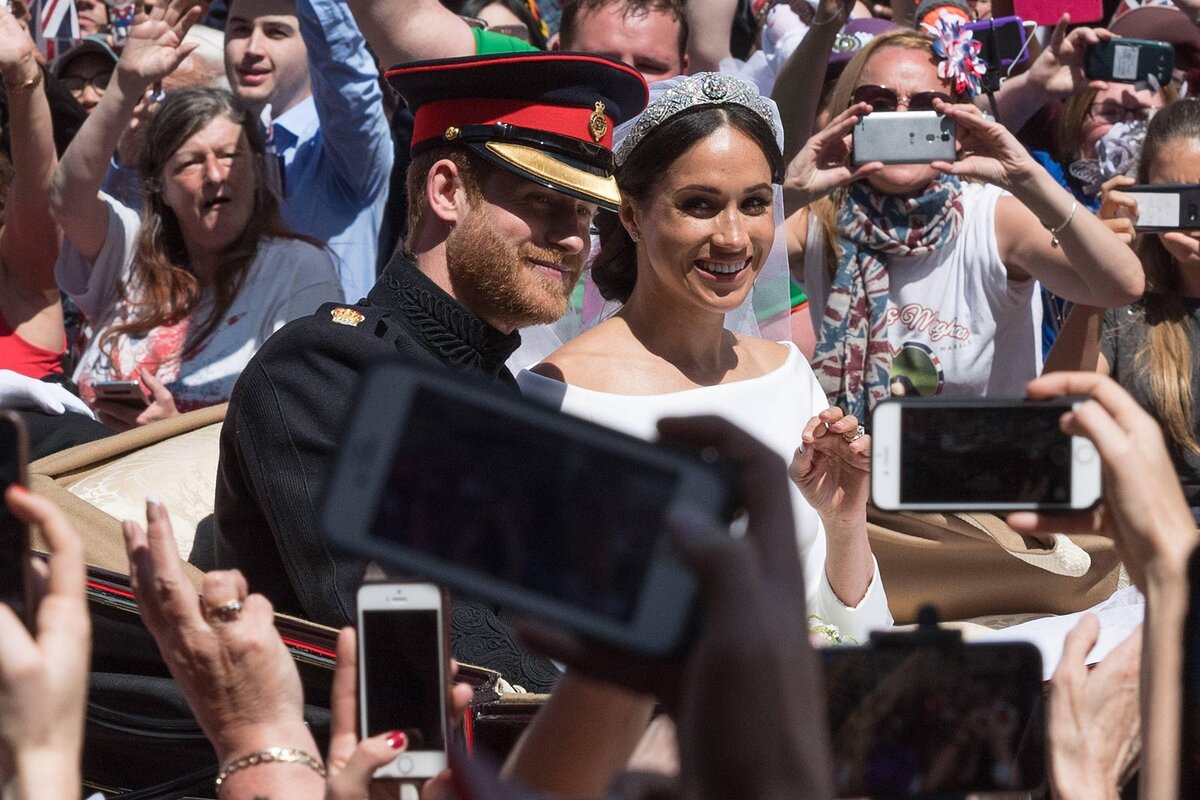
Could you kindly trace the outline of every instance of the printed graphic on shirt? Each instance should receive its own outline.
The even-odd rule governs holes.
[[[889,386],[891,395],[899,397],[926,396],[933,396],[941,393],[945,383],[944,372],[940,361],[929,346],[922,342],[910,341],[903,344],[899,349],[894,351],[889,374]]]

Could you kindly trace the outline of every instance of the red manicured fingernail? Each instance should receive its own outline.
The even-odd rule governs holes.
[[[407,744],[407,736],[401,731],[397,730],[392,732],[388,737],[386,741],[391,748],[395,750],[402,750]]]
[[[14,483],[10,484],[11,488],[16,494],[20,495],[24,495],[28,494],[28,490],[25,486],[18,484]]]

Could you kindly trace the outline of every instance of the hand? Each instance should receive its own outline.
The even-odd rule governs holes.
[[[785,205],[790,211],[803,208],[834,190],[853,181],[859,180],[883,168],[881,161],[854,166],[847,166],[851,151],[851,130],[872,107],[864,102],[853,105],[832,120],[826,128],[809,138],[788,166],[783,183]]]
[[[94,405],[101,422],[116,430],[122,431],[174,416],[179,414],[172,395],[162,382],[145,368],[139,368],[138,373],[142,386],[149,390],[148,405],[143,408],[138,408],[121,403],[97,400]]]
[[[4,7],[0,5],[0,71],[8,83],[19,85],[34,77],[34,70],[40,70],[36,57],[37,49],[25,28]]]
[[[205,576],[201,599],[182,571],[167,511],[161,504],[147,500],[147,530],[128,520],[122,524],[129,559],[132,585],[144,623],[154,637],[169,670],[222,761],[273,746],[293,747],[315,755],[316,747],[303,719],[303,695],[299,674],[275,627],[272,605],[259,594],[249,595],[245,578],[237,571],[212,571]],[[223,616],[212,611],[237,600],[242,603],[241,611]],[[295,768],[288,774],[298,779],[306,770]]]
[[[935,161],[930,164],[933,168],[948,174],[979,179],[1011,191],[1014,186],[1028,179],[1037,168],[1037,164],[1011,132],[1001,124],[984,118],[980,109],[968,104],[953,104],[935,100],[935,111],[954,120],[957,127],[957,140],[960,150],[959,160],[955,162]]]
[[[332,711],[326,796],[326,800],[361,800],[394,796],[395,781],[372,781],[373,772],[394,759],[407,745],[403,732],[395,731],[360,740],[358,734],[357,653],[356,634],[354,628],[346,627],[339,634],[337,645],[337,660],[331,694]],[[464,683],[454,685],[451,690],[452,713],[455,720],[461,720],[473,698],[472,688]],[[442,798],[450,787],[449,776],[444,772],[426,783],[422,790],[422,798]]]
[[[82,400],[60,385],[34,379],[10,370],[0,370],[0,407],[18,409],[36,409],[50,415],[60,415],[69,411],[82,414],[94,419],[95,415]]]
[[[685,797],[767,797],[773,789],[790,796],[831,797],[826,727],[816,659],[808,640],[803,568],[800,561],[783,461],[760,442],[723,419],[712,417],[660,420],[659,429],[665,441],[715,447],[725,459],[738,467],[750,525],[745,538],[733,539],[717,521],[678,512],[671,520],[677,551],[698,577],[704,619],[689,650],[674,659],[651,659],[586,641],[570,634],[522,625],[523,636],[572,669],[636,691],[654,690],[677,721]],[[711,699],[719,695],[727,700],[720,725],[712,724]]]
[[[137,168],[144,139],[145,128],[158,106],[158,94],[154,87],[150,87],[134,109],[132,118],[122,134],[117,146],[117,163],[124,167]]]
[[[1104,497],[1101,509],[1091,513],[1042,515],[1029,512],[1009,514],[1008,525],[1021,532],[1088,532],[1109,534],[1133,581],[1145,594],[1149,580],[1163,574],[1172,578],[1186,575],[1186,561],[1197,540],[1196,525],[1183,495],[1159,425],[1126,391],[1108,377],[1096,373],[1058,372],[1039,377],[1026,387],[1030,399],[1047,399],[1076,394],[1091,398],[1063,416],[1061,426],[1067,434],[1086,437],[1093,442],[1101,458]]]
[[[1200,0],[1173,0],[1175,6],[1185,13],[1189,19],[1195,24],[1200,25]]]
[[[1136,224],[1139,215],[1137,200],[1131,196],[1116,189],[1117,187],[1135,185],[1137,180],[1124,175],[1118,175],[1105,182],[1101,188],[1102,203],[1096,215],[1126,244],[1132,244],[1137,235]]]
[[[48,566],[35,564],[36,629],[33,637],[9,607],[0,605],[0,763],[0,783],[14,790],[14,796],[54,798],[79,797],[80,765],[91,640],[90,617],[86,602],[86,573],[81,540],[51,501],[35,496],[17,484],[9,488],[4,499],[18,520],[41,527],[50,555]]]
[[[855,4],[855,0],[819,0],[814,18],[814,24],[827,24],[836,20],[839,27],[845,24]]]
[[[184,44],[184,38],[192,25],[198,21],[201,11],[199,0],[171,0],[165,3],[157,2],[147,16],[138,20],[130,30],[117,65],[117,73],[128,76],[148,85],[162,79],[171,73],[200,44],[193,42]]]
[[[1125,770],[1138,755],[1140,730],[1139,695],[1142,634],[1140,627],[1090,672],[1084,660],[1099,636],[1099,621],[1094,615],[1087,614],[1065,639],[1062,658],[1051,681],[1048,707],[1047,736],[1052,785],[1059,800],[1102,798],[1114,800],[1118,797],[1119,782]]]
[[[829,526],[830,521],[854,524],[864,522],[869,491],[870,437],[865,435],[850,443],[842,434],[854,436],[859,424],[856,417],[844,415],[843,409],[831,406],[809,420],[802,433],[802,445],[796,449],[789,471],[790,477],[810,504]]]
[[[1089,81],[1084,74],[1084,64],[1087,47],[1114,38],[1108,29],[1080,27],[1067,34],[1070,18],[1069,14],[1063,14],[1054,28],[1049,44],[1034,60],[1027,73],[1029,82],[1055,97],[1062,98],[1085,89],[1105,90],[1109,85],[1103,81]]]

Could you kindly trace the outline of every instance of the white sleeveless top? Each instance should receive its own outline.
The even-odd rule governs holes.
[[[791,342],[782,343],[790,349],[785,363],[771,372],[746,380],[655,395],[624,395],[581,388],[524,370],[516,376],[524,396],[576,416],[649,440],[658,439],[656,421],[667,416],[717,415],[726,418],[772,448],[790,464],[796,447],[801,444],[801,432],[809,419],[829,405],[807,361]],[[889,626],[892,622],[877,564],[871,586],[856,608],[846,607],[832,591],[824,571],[826,547],[825,532],[817,512],[804,499],[796,486],[789,480],[800,553],[804,563],[808,613],[839,627],[843,634],[865,644],[870,630]]]
[[[1004,191],[992,185],[964,183],[962,197],[964,217],[961,231],[954,241],[936,252],[918,256],[889,256],[887,262],[891,302],[888,333],[893,359],[892,378],[904,383],[907,394],[938,395],[949,397],[1023,397],[1025,384],[1040,373],[1042,307],[1037,280],[1010,281],[999,255],[995,230],[995,208]],[[818,333],[831,281],[825,262],[824,231],[811,215],[804,261],[805,288],[812,302],[812,319]]]

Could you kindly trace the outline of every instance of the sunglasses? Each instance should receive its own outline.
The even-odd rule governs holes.
[[[945,93],[936,91],[919,92],[907,97],[898,95],[894,90],[880,85],[863,85],[855,88],[851,99],[854,104],[864,102],[869,103],[875,112],[895,112],[903,102],[908,111],[934,111],[934,100],[940,100],[946,103],[954,103],[953,99]]]

